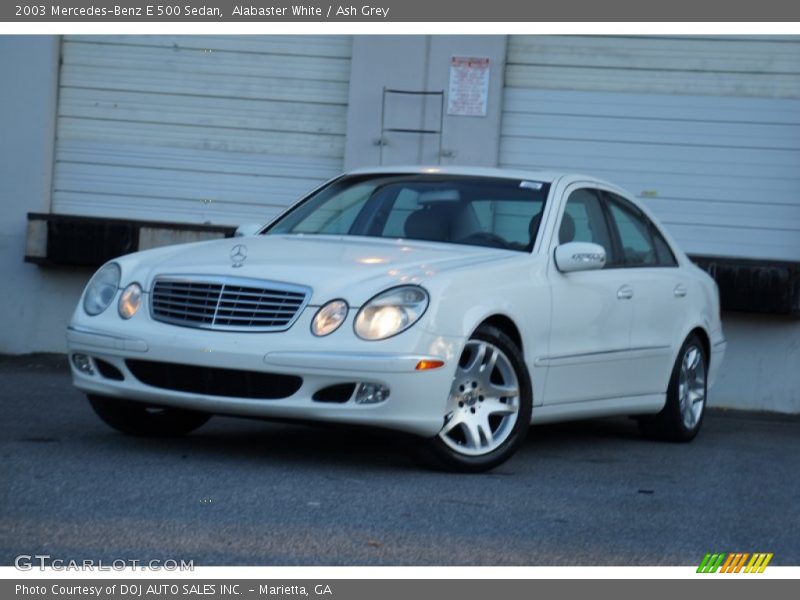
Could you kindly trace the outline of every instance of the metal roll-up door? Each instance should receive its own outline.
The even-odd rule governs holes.
[[[687,38],[592,36],[512,36],[509,41],[499,162],[503,166],[578,171],[604,177],[643,197],[688,252],[700,255],[798,261],[800,257],[800,40],[797,36]]]
[[[342,170],[352,38],[342,36],[76,36],[63,37],[52,206],[55,213],[174,222],[234,225],[254,221],[265,221],[306,192]]]

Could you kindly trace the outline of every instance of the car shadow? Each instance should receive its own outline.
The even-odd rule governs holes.
[[[325,464],[326,468],[348,470],[354,467],[374,471],[417,471],[426,469],[415,452],[419,438],[391,431],[345,425],[277,423],[230,417],[215,417],[212,421],[189,436],[176,438],[138,438],[107,431],[102,435],[106,442],[113,435],[113,443],[135,453],[177,455],[188,458],[230,462],[239,465],[250,463],[257,464],[265,461],[290,467]],[[625,418],[614,418],[535,426],[530,429],[519,453],[533,459],[562,452],[572,452],[590,442],[595,448],[604,444],[614,445],[621,440],[641,440],[635,421]]]

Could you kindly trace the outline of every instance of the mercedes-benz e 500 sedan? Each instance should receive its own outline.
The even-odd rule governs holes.
[[[416,435],[424,456],[444,468],[468,471],[488,470],[509,458],[524,440],[529,424],[608,415],[635,415],[645,435],[676,441],[691,441],[701,426],[708,391],[725,351],[716,285],[706,273],[694,266],[647,209],[620,188],[594,178],[566,174],[485,169],[413,167],[351,171],[323,185],[265,226],[240,228],[241,237],[148,250],[121,257],[101,267],[87,285],[67,332],[73,378],[104,422],[125,433],[148,436],[186,434],[217,414],[348,423],[399,430]]]

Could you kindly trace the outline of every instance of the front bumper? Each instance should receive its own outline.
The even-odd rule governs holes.
[[[463,339],[432,334],[421,327],[412,328],[393,338],[379,342],[365,342],[352,333],[352,313],[338,331],[324,338],[316,338],[310,332],[310,321],[316,309],[306,308],[290,330],[278,333],[232,333],[185,328],[151,321],[147,316],[138,314],[131,321],[123,322],[109,311],[99,317],[86,317],[77,313],[67,332],[69,355],[84,354],[94,361],[101,359],[118,369],[124,379],[118,380],[103,376],[96,367],[92,375],[81,371],[70,361],[75,386],[87,393],[222,414],[250,417],[337,422],[388,428],[427,437],[434,436],[440,430],[457,359],[463,345]],[[127,359],[141,360],[297,376],[302,377],[302,385],[293,395],[281,399],[253,399],[192,393],[148,385],[136,378],[126,363]],[[352,399],[342,403],[319,402],[312,398],[322,388],[345,383],[370,383],[385,385],[390,391],[387,399],[377,404],[358,404]],[[437,369],[419,371],[415,369],[419,360],[441,359],[446,365]]]

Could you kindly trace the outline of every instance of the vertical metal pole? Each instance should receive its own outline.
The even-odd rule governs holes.
[[[444,89],[440,93],[440,112],[439,135],[438,160],[437,164],[441,165],[442,158],[443,138],[444,107]]]
[[[379,143],[379,166],[383,166],[383,151],[385,140],[385,116],[386,96],[387,92],[386,90],[386,86],[383,86],[382,91],[382,103],[381,126],[381,133]]]

